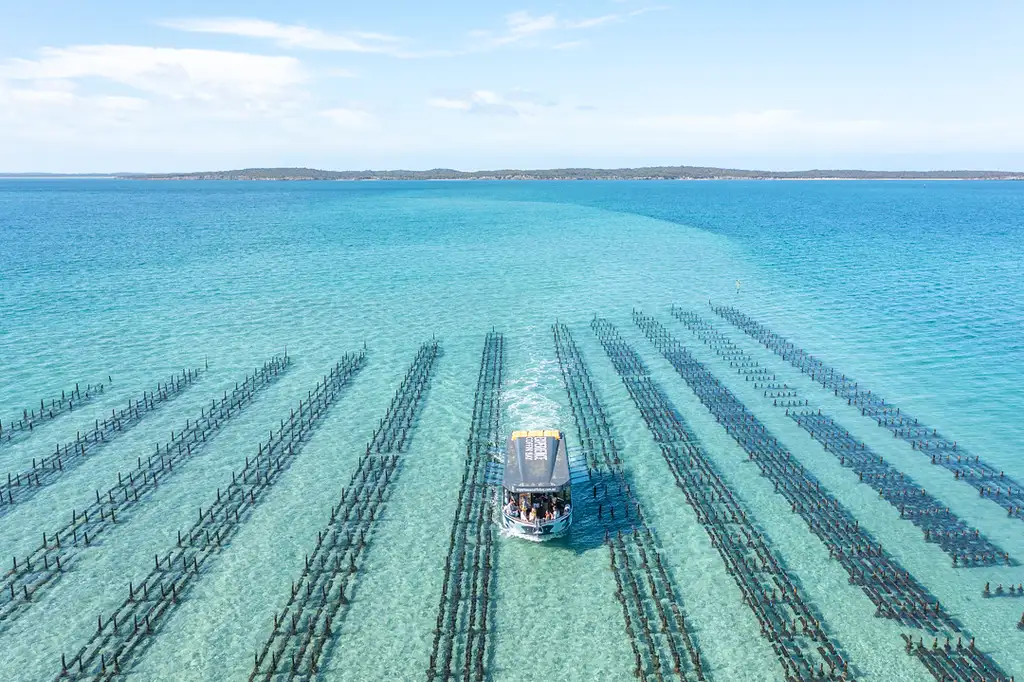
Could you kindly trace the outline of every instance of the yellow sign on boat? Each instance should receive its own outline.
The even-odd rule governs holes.
[[[532,437],[552,437],[550,438],[560,439],[561,432],[557,430],[548,429],[546,430],[517,430],[512,432],[511,437],[514,440],[521,438]]]

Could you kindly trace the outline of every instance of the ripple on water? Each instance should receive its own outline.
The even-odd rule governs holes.
[[[667,322],[670,303],[698,309],[710,299],[738,307],[1022,479],[1018,445],[1024,438],[1023,252],[1024,183],[228,183],[0,182],[0,417],[6,421],[71,384],[114,380],[104,397],[0,453],[3,462],[19,467],[170,373],[210,360],[210,376],[62,481],[0,519],[0,555],[27,551],[48,530],[177,428],[251,368],[287,347],[296,366],[85,560],[23,619],[0,627],[0,679],[42,679],[59,672],[60,653],[76,650],[153,559],[226,482],[266,430],[278,422],[343,352],[369,346],[369,364],[277,487],[157,637],[137,670],[140,680],[246,680],[266,629],[418,345],[435,333],[445,349],[406,464],[395,486],[328,670],[337,680],[416,676],[425,669],[484,335],[492,326],[506,334],[503,428],[558,427],[575,439],[549,329],[555,318],[568,324],[587,356],[630,471],[716,679],[773,673],[772,654],[677,489],[626,392],[591,339],[587,323],[596,312],[615,321],[647,357],[657,357],[630,328],[629,311],[638,306]],[[491,669],[495,679],[630,677],[631,660],[604,548],[563,541],[541,545],[500,538]],[[871,616],[870,602],[847,585],[824,549],[801,528],[672,372],[655,364],[655,376],[666,385],[848,649],[863,660],[861,679],[927,679],[924,669],[905,658],[896,632]],[[743,399],[843,500],[1012,673],[1024,672],[1019,599],[981,599],[983,582],[1020,582],[1020,569],[953,569],[910,528],[751,394]],[[849,426],[1023,561],[1024,544],[1019,530],[898,443],[881,442],[870,423]]]

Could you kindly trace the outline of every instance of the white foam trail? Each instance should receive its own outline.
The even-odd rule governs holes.
[[[560,388],[557,361],[549,359],[532,359],[523,374],[509,382],[505,395],[507,402],[507,424],[513,429],[538,429],[542,428],[555,429],[561,428],[561,405],[554,399],[545,395],[555,388]]]

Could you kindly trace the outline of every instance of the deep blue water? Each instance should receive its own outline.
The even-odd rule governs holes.
[[[247,679],[252,658],[317,532],[420,342],[436,333],[445,352],[407,463],[367,559],[367,572],[342,626],[324,679],[416,679],[426,665],[436,601],[484,334],[494,326],[508,338],[505,427],[571,426],[549,329],[556,318],[570,325],[598,380],[644,502],[693,618],[713,679],[778,679],[782,672],[669,475],[654,444],[587,325],[594,313],[609,318],[635,344],[757,515],[757,522],[797,574],[856,664],[860,680],[929,679],[923,668],[903,653],[897,627],[871,616],[873,608],[744,461],[730,440],[629,321],[632,307],[652,313],[682,339],[689,335],[667,312],[674,302],[704,313],[708,299],[734,305],[858,379],[1021,481],[1024,432],[1024,182],[554,182],[244,183],[5,180],[0,182],[0,418],[6,423],[25,408],[76,384],[114,379],[105,397],[21,443],[0,448],[0,463],[17,472],[101,415],[181,368],[210,362],[210,377],[57,483],[0,518],[0,556],[23,555],[38,545],[40,535],[78,507],[248,370],[287,347],[296,367],[120,529],[19,621],[0,626],[0,679],[48,679],[59,671],[59,653],[77,650],[132,580],[255,448],[256,443],[345,351],[368,346],[370,364],[266,503],[157,636],[130,676],[139,680]],[[627,679],[632,669],[603,549],[569,552],[502,539],[492,678]],[[953,569],[937,549],[803,435],[754,396],[736,392],[840,497],[1011,673],[1024,673],[1023,635],[1015,627],[1024,599],[981,600],[983,582],[1020,582],[1020,568]],[[1021,523],[937,470],[905,444],[852,413],[842,422],[1006,549],[1024,561]],[[717,317],[718,326],[789,382],[828,396]],[[551,654],[520,646],[522,616],[565,645]],[[727,366],[708,354],[709,368],[734,382]]]

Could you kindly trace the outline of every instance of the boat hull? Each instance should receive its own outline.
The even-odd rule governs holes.
[[[503,531],[511,535],[534,540],[543,541],[559,538],[567,534],[572,522],[572,517],[571,513],[560,518],[548,521],[530,522],[525,522],[502,513],[501,518]]]

